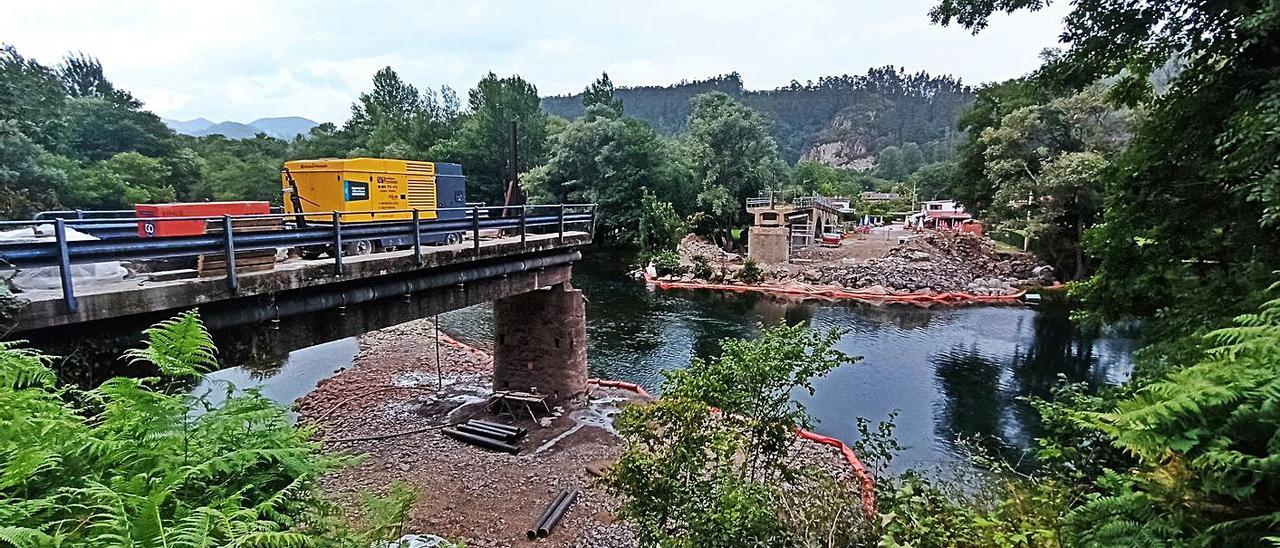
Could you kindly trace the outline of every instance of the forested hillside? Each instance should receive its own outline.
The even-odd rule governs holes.
[[[753,91],[744,89],[741,77],[737,72],[704,80],[671,85],[618,88],[615,92],[628,115],[647,122],[660,133],[671,135],[684,132],[691,111],[690,98],[711,91],[723,92],[745,104],[770,116],[774,122],[773,133],[783,157],[790,163],[802,158],[821,161],[833,166],[867,168],[872,166],[878,153],[886,147],[917,143],[922,149],[925,163],[947,159],[957,143],[956,121],[973,103],[973,90],[951,76],[934,76],[924,72],[909,74],[902,68],[882,67],[869,70],[865,75],[824,77],[815,82],[793,82],[788,86],[773,90]],[[543,97],[542,108],[551,114],[570,119],[583,115],[582,95]]]

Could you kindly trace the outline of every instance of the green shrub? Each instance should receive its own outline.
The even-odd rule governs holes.
[[[350,459],[323,454],[319,444],[308,440],[309,431],[291,425],[286,410],[252,390],[242,394],[231,394],[219,408],[184,393],[187,383],[215,364],[213,342],[195,312],[188,312],[145,331],[146,346],[126,354],[131,360],[154,365],[165,378],[114,378],[89,391],[57,386],[48,358],[10,343],[0,343],[0,544],[19,546],[362,546],[397,535],[413,494],[397,487],[386,503],[367,502],[378,518],[364,517],[377,528],[350,527],[337,509],[319,495],[318,479]],[[197,416],[190,411],[197,406],[205,411]]]
[[[619,514],[634,525],[642,545],[718,547],[757,546],[784,546],[813,535],[812,523],[826,520],[832,506],[800,505],[795,493],[807,486],[805,468],[791,461],[790,450],[795,440],[794,428],[810,426],[804,407],[791,396],[801,391],[812,393],[812,379],[854,359],[832,348],[840,335],[835,331],[820,333],[798,325],[768,329],[758,341],[724,340],[720,357],[708,361],[695,358],[688,369],[667,372],[661,401],[628,407],[616,424],[626,446],[606,485],[623,499]]]
[[[653,255],[651,262],[658,276],[666,276],[679,274],[682,269],[680,262],[680,256],[676,251],[670,250],[659,252]]]
[[[747,258],[738,274],[739,280],[747,284],[759,284],[763,279],[763,273],[755,260],[751,258]]]
[[[692,266],[692,274],[694,278],[705,280],[710,280],[715,277],[708,258],[702,255],[696,255],[691,258]]]

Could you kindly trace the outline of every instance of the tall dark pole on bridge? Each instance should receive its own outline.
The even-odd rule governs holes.
[[[519,171],[518,162],[519,158],[518,151],[518,121],[513,119],[510,123],[510,143],[508,165],[508,184],[505,195],[504,206],[510,207],[525,204],[525,199],[518,181]],[[502,217],[507,217],[511,211],[505,208],[502,213]]]

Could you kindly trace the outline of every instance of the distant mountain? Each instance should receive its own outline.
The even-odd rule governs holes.
[[[196,136],[204,136],[218,134],[222,135],[230,139],[239,139],[252,138],[259,133],[267,133],[266,131],[250,125],[228,121],[215,124],[202,130],[192,132],[191,135]]]
[[[625,114],[646,121],[658,131],[667,134],[677,134],[685,131],[692,97],[718,90],[770,116],[774,122],[774,136],[784,157],[789,161],[804,159],[819,161],[833,166],[863,169],[872,166],[880,151],[887,147],[913,142],[921,147],[925,163],[949,158],[960,137],[955,128],[958,117],[969,108],[974,98],[972,89],[950,76],[932,76],[923,72],[911,74],[894,67],[872,68],[866,75],[822,77],[816,82],[793,82],[788,86],[772,90],[745,90],[739,73],[714,77],[704,81],[685,81],[669,86],[649,86],[615,89],[615,96],[623,102]],[[542,97],[541,106],[548,113],[571,119],[584,114],[580,95]]]
[[[201,131],[214,125],[215,123],[202,117],[191,120],[182,121],[167,119],[162,119],[165,124],[176,132],[186,134],[193,134],[193,132]]]
[[[260,133],[279,139],[291,140],[297,135],[307,135],[318,123],[302,117],[277,117],[273,118],[262,118],[248,124],[229,121],[214,123],[204,118],[199,118],[187,121],[164,119],[164,123],[177,133],[194,136],[203,136],[219,134],[229,139],[241,139],[252,138]]]
[[[297,135],[308,135],[311,129],[318,125],[318,123],[306,118],[293,116],[295,117],[285,117],[263,118],[253,121],[248,125],[265,130],[268,134],[284,139],[291,140]]]

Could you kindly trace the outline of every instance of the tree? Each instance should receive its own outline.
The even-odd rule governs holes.
[[[121,105],[110,99],[90,96],[69,99],[64,115],[67,122],[66,138],[61,141],[54,151],[69,157],[85,161],[104,160],[122,152],[134,152],[154,158],[164,157],[173,153],[173,132],[153,113]]]
[[[670,176],[669,158],[665,154],[659,137],[647,124],[621,115],[606,104],[592,104],[584,117],[574,120],[551,141],[549,159],[544,169],[538,170],[533,178],[526,177],[524,184],[530,195],[546,193],[552,202],[596,203],[599,207],[597,228],[606,239],[636,243],[638,239],[642,196],[646,188],[661,189],[667,186],[663,179]]]
[[[1071,96],[1053,100],[1047,104],[1022,107],[1003,117],[998,127],[986,128],[978,139],[984,153],[985,179],[993,185],[992,205],[987,210],[991,222],[1022,231],[1031,238],[1036,250],[1061,271],[1071,273],[1075,279],[1083,278],[1089,270],[1082,244],[1085,231],[1096,223],[1102,211],[1102,194],[1109,157],[1127,144],[1131,114],[1127,109],[1116,109],[1105,104],[1102,87],[1096,86]]]
[[[923,165],[910,176],[908,180],[914,189],[917,198],[921,200],[937,200],[948,196],[949,189],[953,187],[958,176],[957,164],[950,162],[936,162]]]
[[[622,497],[620,515],[634,524],[642,545],[683,546],[784,546],[797,531],[784,521],[778,504],[802,484],[796,476],[801,471],[787,458],[798,428],[808,427],[810,421],[802,405],[792,398],[799,391],[813,392],[812,379],[854,360],[833,348],[839,333],[812,331],[799,324],[768,329],[758,341],[723,340],[721,356],[709,361],[695,358],[688,369],[666,372],[662,399],[648,404],[627,407],[617,424],[626,447],[608,480],[610,489]]]
[[[924,164],[924,155],[920,145],[914,142],[906,142],[902,147],[902,158],[903,168],[908,177],[912,174]]]
[[[374,74],[372,91],[362,93],[351,107],[351,116],[344,128],[351,133],[363,137],[361,145],[374,154],[379,154],[387,147],[396,143],[406,144],[410,139],[415,125],[423,110],[422,99],[416,87],[403,81],[389,65]]]
[[[782,181],[785,169],[777,152],[777,146],[770,132],[771,124],[767,117],[720,92],[695,96],[688,124],[689,134],[683,144],[684,158],[700,191],[696,201],[715,226],[713,235],[727,243],[728,229],[745,218],[745,199],[757,195],[761,190]]]
[[[63,192],[63,203],[70,207],[89,209],[126,209],[138,203],[173,202],[176,198],[176,192],[169,184],[170,169],[160,160],[132,152],[124,152],[82,170],[69,179]]]
[[[910,174],[902,149],[896,146],[889,146],[882,150],[876,160],[874,171],[876,177],[892,181],[905,181]]]
[[[69,97],[94,97],[108,100],[126,109],[139,109],[143,104],[126,91],[117,89],[106,77],[100,61],[93,57],[81,53],[67,55],[57,69],[57,74]]]
[[[16,125],[18,131],[47,150],[54,149],[67,125],[61,115],[66,99],[65,92],[55,72],[33,60],[22,56],[12,46],[0,45],[0,119]]]
[[[1096,275],[1076,290],[1097,316],[1111,318],[1164,311],[1165,325],[1184,333],[1241,311],[1258,302],[1260,289],[1269,283],[1270,272],[1280,269],[1280,167],[1275,162],[1280,144],[1274,137],[1280,110],[1280,58],[1273,54],[1280,32],[1280,14],[1272,3],[1202,3],[1183,0],[1119,1],[1074,3],[1061,38],[1067,50],[1048,59],[1036,78],[1050,88],[1081,89],[1104,77],[1115,79],[1108,96],[1126,104],[1146,107],[1129,148],[1113,161],[1103,221],[1088,237],[1088,251],[1099,258]],[[982,30],[993,12],[1043,8],[1040,0],[943,0],[931,11],[934,21],[944,24],[956,22],[974,31]],[[1162,93],[1154,93],[1151,76],[1172,61],[1182,64],[1179,73],[1165,80]],[[1222,303],[1223,294],[1239,297]]]
[[[584,91],[582,97],[583,106],[585,110],[589,110],[594,105],[602,105],[620,114],[624,113],[622,101],[614,97],[614,87],[607,73],[602,73],[601,77],[588,86]]]
[[[544,161],[547,151],[547,116],[540,108],[536,87],[518,76],[499,78],[490,72],[469,93],[469,105],[471,112],[462,123],[455,135],[431,148],[431,157],[437,160],[463,163],[468,174],[471,198],[493,204],[503,204],[508,182],[513,174],[523,173]],[[518,166],[508,166],[511,150],[511,125],[514,120],[518,127]]]
[[[978,89],[973,107],[959,118],[957,125],[969,137],[958,147],[957,176],[947,188],[949,196],[963,204],[967,211],[984,218],[994,198],[995,184],[988,179],[986,171],[986,147],[979,138],[986,129],[998,126],[1003,118],[1017,109],[1047,102],[1052,99],[1028,79],[1015,79],[1000,83],[984,85]]]
[[[644,189],[641,199],[637,242],[642,252],[649,253],[658,251],[674,249],[678,244],[688,233],[687,223],[678,215],[672,203],[661,200],[648,189]]]
[[[48,154],[38,145],[20,131],[17,123],[6,120],[0,122],[0,216],[7,219],[26,218],[41,210],[55,209],[59,204],[57,190],[66,183],[66,173],[50,165]]]

